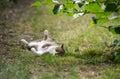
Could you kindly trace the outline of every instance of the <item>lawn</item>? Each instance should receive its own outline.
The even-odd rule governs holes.
[[[4,43],[1,44],[1,47],[4,47],[4,49],[1,48],[0,57],[0,79],[120,79],[120,64],[113,61],[109,59],[109,57],[105,54],[109,52],[107,47],[106,42],[109,46],[116,36],[117,38],[118,36],[111,33],[105,28],[101,27],[98,24],[93,27],[90,26],[91,18],[94,14],[87,14],[76,19],[73,19],[72,17],[64,15],[53,15],[50,11],[49,6],[46,5],[39,8],[31,8],[29,4],[22,6],[20,5],[16,7],[11,8],[7,8],[3,13],[3,14],[7,15],[5,21],[5,27],[1,25],[4,29],[0,29],[5,33],[3,33],[2,37]],[[31,40],[42,40],[43,35],[43,31],[46,29],[49,30],[50,35],[54,38],[58,45],[64,44],[64,45],[66,52],[63,56],[53,56],[49,54],[41,55],[43,56],[38,56],[34,54],[30,51],[25,48],[24,47],[19,41],[20,41],[20,39],[24,38],[30,41]]]

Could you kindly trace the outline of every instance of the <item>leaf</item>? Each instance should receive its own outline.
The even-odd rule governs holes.
[[[94,0],[87,0],[85,1],[91,2]]]
[[[68,11],[69,10],[65,7],[63,7],[63,13],[67,13]]]
[[[85,4],[80,3],[78,3],[78,5],[80,8]]]
[[[108,12],[103,12],[101,13],[97,13],[96,15],[97,19],[98,17],[99,19],[98,23],[101,24],[105,23],[109,21],[108,16],[112,13]]]
[[[80,16],[84,15],[84,13],[77,13],[73,14],[73,16],[74,20],[75,19],[79,17]]]
[[[120,63],[120,48],[118,48],[115,53],[115,60],[114,58],[115,61]]]
[[[116,38],[117,39],[114,39],[113,43],[109,46],[112,47],[120,46],[120,39],[118,38]]]
[[[78,11],[75,7],[73,10],[73,13],[78,13],[79,11],[79,9]]]
[[[92,17],[92,20],[94,24],[97,24],[98,22],[98,18],[94,17]]]
[[[44,0],[43,3],[46,4],[53,4],[53,1],[51,0]]]
[[[111,11],[109,12],[118,11],[117,7],[120,6],[113,2],[106,2],[105,6],[106,5],[105,11]]]
[[[110,12],[103,12],[101,13],[96,13],[96,17],[99,18],[106,18],[112,13]]]
[[[115,61],[120,63],[120,54],[119,54],[115,56]],[[118,53],[117,51],[116,53]],[[120,52],[120,51],[119,50],[119,52]]]
[[[109,17],[108,16],[109,20],[113,20],[118,19],[118,22],[120,17],[119,13],[115,12],[112,12],[110,16]]]
[[[69,16],[73,16],[75,14],[72,12],[67,12],[67,14],[65,15]]]
[[[60,4],[61,3],[57,0],[52,0],[52,2],[56,4]]]
[[[67,8],[73,8],[77,5],[73,4],[65,4],[63,5]]]
[[[74,12],[73,13],[75,5],[76,4],[64,4],[63,11],[62,9],[63,13],[65,13],[69,16],[73,16]]]
[[[91,26],[89,27],[93,27],[95,25],[93,21],[91,21],[89,25]]]
[[[33,3],[32,2],[31,7],[40,7],[41,6],[41,2],[37,1]]]
[[[97,2],[104,2],[106,0],[97,0]]]
[[[109,25],[108,30],[114,34],[120,34],[120,26],[110,26]]]
[[[54,6],[53,13],[56,14],[57,14],[59,10],[59,8],[61,4],[57,4]]]
[[[118,39],[115,39],[113,43],[116,45],[120,42]]]
[[[95,1],[99,2],[103,2],[105,0],[87,0],[85,1],[92,2],[97,2]]]
[[[118,17],[113,20],[113,21],[117,21],[120,22],[120,17]]]
[[[92,3],[88,5],[85,5],[85,10],[88,12],[90,12],[93,13],[91,12],[95,13],[99,12],[103,12],[103,11],[100,6],[96,3]]]
[[[98,22],[99,24],[103,24],[109,21],[107,17],[105,18],[100,18]]]

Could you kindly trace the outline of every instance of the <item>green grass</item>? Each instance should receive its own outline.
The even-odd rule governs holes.
[[[114,38],[116,36],[112,34],[106,29],[98,26],[92,27],[90,27],[89,24],[91,20],[91,14],[88,14],[74,20],[70,17],[62,15],[57,16],[49,13],[48,9],[49,8],[44,6],[39,9],[28,8],[22,13],[18,14],[19,18],[15,21],[12,21],[12,23],[9,23],[14,25],[15,29],[19,30],[20,31],[16,31],[16,37],[13,37],[18,41],[16,41],[12,44],[8,44],[11,46],[7,46],[10,48],[7,55],[0,55],[0,79],[84,79],[119,79],[120,70],[119,66],[120,66],[119,64],[114,64],[113,62],[109,62],[109,59],[103,54],[107,53],[105,52],[106,48],[105,43],[106,41],[109,45]],[[22,46],[17,42],[22,38],[24,38],[28,40],[32,40],[34,39],[41,40],[43,36],[43,30],[48,29],[51,35],[60,46],[63,42],[66,52],[67,53],[63,56],[53,56],[49,54],[48,54],[41,56],[37,56],[29,51],[25,49],[22,49]]]

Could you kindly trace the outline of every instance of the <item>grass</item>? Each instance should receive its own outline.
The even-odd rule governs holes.
[[[49,13],[48,8],[49,7],[44,6],[39,9],[29,8],[27,8],[21,13],[18,12],[17,19],[7,24],[9,25],[13,25],[12,29],[18,31],[15,31],[15,37],[14,37],[10,39],[6,39],[11,41],[8,45],[9,50],[8,51],[7,55],[0,55],[0,79],[52,79],[119,79],[120,68],[119,67],[119,63],[116,64],[112,62],[104,55],[107,47],[106,48],[105,43],[106,41],[109,45],[111,42],[116,36],[112,34],[106,29],[98,26],[92,27],[89,26],[91,19],[92,14],[88,14],[74,20],[70,17],[63,15],[59,15],[57,16]],[[63,56],[53,56],[49,54],[48,54],[41,56],[37,56],[25,49],[22,49],[22,47],[19,43],[19,40],[22,38],[29,40],[37,39],[38,40],[42,39],[43,35],[43,30],[48,29],[51,35],[59,45],[63,43],[66,51],[66,54]]]

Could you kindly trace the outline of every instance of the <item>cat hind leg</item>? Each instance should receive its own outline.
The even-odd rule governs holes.
[[[28,45],[29,44],[28,41],[24,40],[26,39],[21,39],[20,41],[25,44]]]
[[[44,53],[45,52],[39,51],[38,52],[35,48],[31,48],[31,51],[36,54],[39,55],[43,55]]]
[[[43,40],[47,40],[48,38],[48,30],[45,30],[44,32],[44,36]]]

